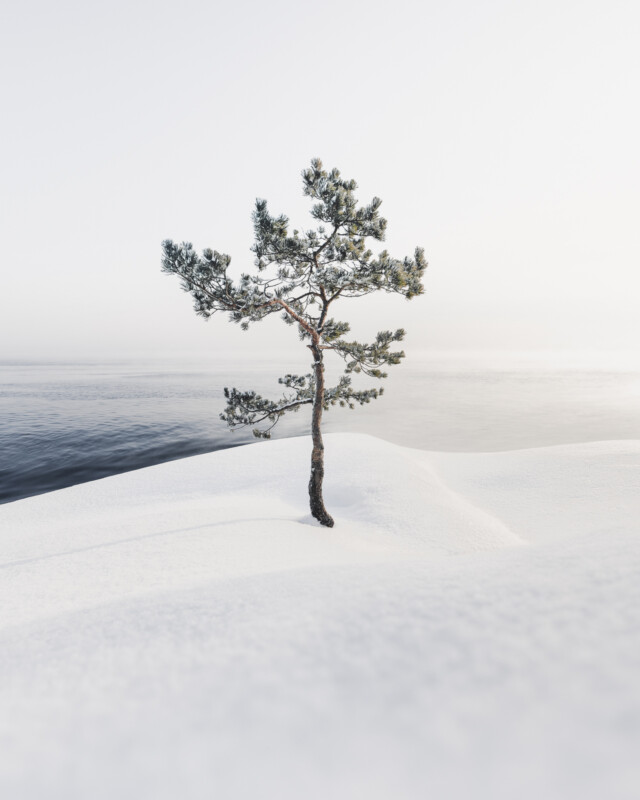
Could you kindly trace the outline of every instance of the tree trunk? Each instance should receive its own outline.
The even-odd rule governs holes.
[[[309,484],[310,507],[312,516],[322,524],[328,527],[333,527],[334,521],[325,508],[322,493],[322,488],[324,473],[324,449],[321,431],[321,424],[324,394],[324,371],[322,351],[316,342],[310,348],[314,358],[315,386],[312,415],[312,437],[313,445],[311,463],[311,474]]]

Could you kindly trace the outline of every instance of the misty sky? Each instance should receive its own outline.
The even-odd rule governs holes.
[[[300,228],[310,224],[299,173],[315,155],[358,181],[361,200],[380,195],[389,224],[386,247],[400,258],[422,244],[429,260],[425,296],[410,303],[386,294],[378,301],[345,301],[335,309],[365,339],[378,330],[404,325],[408,332],[405,349],[532,349],[637,348],[639,343],[640,89],[640,3],[634,2],[453,0],[449,2],[248,2],[117,0],[111,2],[4,0],[0,17],[1,107],[0,179],[2,251],[0,294],[0,358],[89,358],[245,351],[255,347],[299,347],[294,331],[274,318],[244,334],[220,315],[207,323],[196,317],[176,278],[160,273],[160,241],[166,237],[230,253],[238,271],[251,267],[251,213],[256,196],[268,198],[272,213],[285,212]]]

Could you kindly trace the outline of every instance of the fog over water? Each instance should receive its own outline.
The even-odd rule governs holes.
[[[0,289],[0,359],[80,358],[87,359],[167,354],[168,350],[208,353],[216,339],[220,350],[249,347],[250,338],[225,330],[219,318],[206,331],[174,279],[160,273],[160,241],[169,238],[230,254],[232,278],[253,269],[251,213],[257,196],[268,200],[271,214],[285,214],[301,231],[314,224],[299,175],[314,156],[357,181],[359,202],[382,198],[381,214],[389,221],[385,246],[398,259],[423,246],[429,263],[424,296],[408,304],[390,296],[337,305],[336,318],[349,321],[355,333],[405,327],[414,346],[443,349],[564,349],[634,347],[640,339],[639,295],[640,117],[638,110],[640,4],[624,0],[540,0],[515,4],[501,0],[436,2],[331,0],[322,6],[285,0],[221,4],[194,0],[151,4],[145,0],[113,0],[109,3],[31,0],[4,4],[0,37],[0,64],[12,79],[3,81],[0,205],[3,259]],[[281,334],[261,322],[259,338],[274,348]]]
[[[256,442],[249,428],[232,433],[218,417],[224,407],[223,386],[254,389],[275,400],[280,393],[277,377],[305,366],[283,362],[259,363],[220,358],[215,361],[142,361],[55,363],[1,363],[0,368],[0,503],[121,472],[231,446]],[[355,410],[333,408],[324,416],[324,431],[363,431],[405,446],[444,451],[490,451],[599,440],[640,438],[640,365],[627,357],[536,357],[525,353],[468,355],[445,353],[420,354],[409,357],[401,366],[390,369],[383,397]],[[273,438],[308,434],[310,409],[284,416],[273,431]],[[373,379],[362,379],[362,385],[377,384]],[[327,376],[330,381],[335,374],[329,366]]]

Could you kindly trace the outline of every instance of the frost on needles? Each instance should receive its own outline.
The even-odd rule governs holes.
[[[196,312],[206,318],[217,312],[228,312],[231,320],[245,328],[276,312],[288,325],[297,326],[299,337],[314,357],[310,372],[304,375],[288,374],[278,380],[285,390],[279,400],[269,400],[254,392],[225,389],[226,407],[221,417],[232,429],[251,425],[255,436],[269,438],[272,429],[285,412],[298,410],[302,405],[312,405],[312,453],[309,489],[311,513],[321,524],[331,527],[335,523],[323,505],[322,488],[324,466],[321,421],[323,411],[336,404],[353,408],[381,396],[383,388],[356,390],[351,383],[351,373],[362,373],[378,380],[387,377],[384,367],[400,363],[405,353],[390,347],[404,338],[404,330],[381,331],[370,345],[348,340],[349,324],[328,315],[337,300],[361,297],[380,291],[399,294],[409,299],[424,293],[422,278],[427,265],[422,248],[416,248],[413,258],[395,259],[385,250],[374,256],[366,240],[384,241],[387,221],[379,215],[381,200],[375,196],[369,204],[361,207],[354,196],[356,181],[343,179],[337,169],[326,171],[319,159],[312,160],[310,167],[302,172],[304,194],[314,201],[310,214],[318,223],[314,229],[290,231],[287,216],[271,216],[265,200],[257,199],[253,213],[255,273],[244,273],[236,283],[228,275],[230,256],[206,248],[199,257],[190,243],[163,242],[162,271],[179,275],[183,289],[191,294]],[[324,386],[324,354],[330,351],[345,361],[344,373],[334,387]]]

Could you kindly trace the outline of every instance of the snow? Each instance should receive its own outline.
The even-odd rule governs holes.
[[[308,514],[306,495],[311,445],[307,437],[266,442],[177,461],[0,506],[0,797],[35,798],[263,798],[319,800],[410,798],[636,798],[640,775],[640,442],[605,442],[487,454],[427,453],[356,434],[326,435],[325,502],[337,525],[322,529]]]

